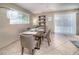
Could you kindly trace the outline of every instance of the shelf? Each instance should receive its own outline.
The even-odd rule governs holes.
[[[45,21],[43,22],[39,21],[39,23],[47,23]]]
[[[45,33],[46,29],[46,16],[44,15],[40,16],[39,17],[39,25],[40,27],[44,27],[45,32],[44,30]]]

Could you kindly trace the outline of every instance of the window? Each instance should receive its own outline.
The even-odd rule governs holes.
[[[30,22],[29,17],[30,16],[23,13],[13,10],[8,10],[7,15],[7,16],[10,20],[10,24],[29,24]]]

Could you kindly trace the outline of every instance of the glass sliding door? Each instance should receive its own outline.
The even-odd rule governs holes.
[[[59,34],[63,34],[72,35],[76,34],[76,13],[64,13],[60,14],[55,14],[54,19],[55,27],[54,32]]]

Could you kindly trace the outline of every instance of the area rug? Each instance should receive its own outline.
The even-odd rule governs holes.
[[[79,41],[71,41],[73,45],[74,44],[78,49],[79,47]]]

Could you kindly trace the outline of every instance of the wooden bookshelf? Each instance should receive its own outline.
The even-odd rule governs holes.
[[[39,26],[43,28],[44,28],[44,32],[46,32],[46,16],[44,15],[40,16],[39,17]]]

